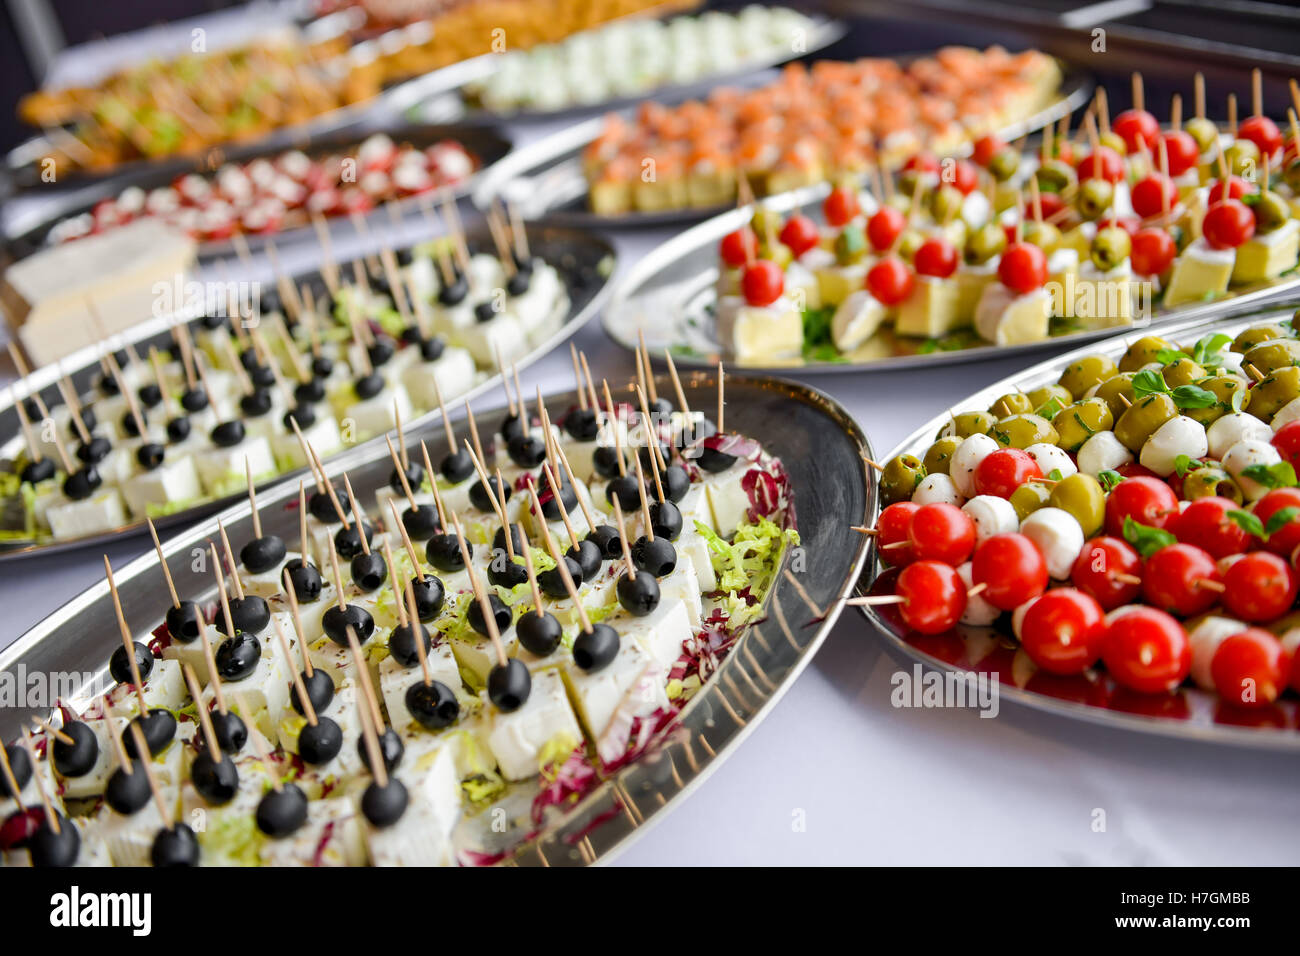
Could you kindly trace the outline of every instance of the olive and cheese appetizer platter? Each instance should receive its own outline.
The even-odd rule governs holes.
[[[358,452],[297,484],[268,490],[121,569],[105,563],[106,580],[0,654],[0,669],[73,667],[96,673],[97,683],[44,712],[4,711],[0,863],[49,865],[583,865],[602,857],[695,782],[767,711],[824,637],[865,562],[867,546],[842,520],[877,507],[861,459],[871,449],[841,408],[801,385],[718,375],[599,382],[575,352],[575,392],[545,397],[506,388],[507,408],[389,434],[382,453]],[[792,427],[771,428],[778,407]]]
[[[116,339],[78,354],[60,367],[28,372],[20,354],[11,352],[23,375],[0,412],[7,428],[3,555],[81,545],[143,526],[145,517],[178,523],[243,490],[246,460],[259,486],[300,473],[307,463],[296,435],[303,433],[324,460],[359,443],[376,442],[390,428],[432,420],[454,402],[484,391],[502,373],[529,363],[581,325],[600,304],[613,257],[609,244],[572,231],[524,226],[517,218],[492,216],[490,229],[466,236],[449,202],[450,235],[398,252],[384,246],[379,254],[344,265],[333,261],[327,247],[322,272],[297,282],[281,275],[259,304],[220,303],[193,322],[159,320],[131,339]],[[256,320],[248,320],[242,305],[257,306]]]
[[[872,526],[860,530],[874,539],[878,576],[863,581],[864,597],[853,599],[896,645],[932,665],[997,676],[1014,700],[1085,719],[1167,734],[1290,749],[1300,748],[1300,614],[1296,603],[1300,552],[1300,334],[1289,311],[1239,320],[1178,326],[1167,334],[1127,335],[1051,360],[981,391],[921,429],[878,465],[882,511]]]
[[[1300,200],[1293,199],[1296,130],[1285,140],[1271,120],[1258,113],[1236,124],[1234,107],[1224,133],[1204,116],[1203,84],[1197,79],[1196,114],[1183,123],[1177,98],[1168,130],[1140,105],[1110,118],[1101,92],[1074,138],[1065,127],[1045,130],[1040,147],[1031,155],[993,135],[977,139],[971,159],[943,160],[926,151],[909,156],[893,174],[874,169],[866,190],[849,183],[799,202],[771,201],[741,208],[674,239],[631,275],[608,309],[606,327],[626,346],[643,326],[656,346],[674,351],[680,361],[726,361],[749,368],[919,365],[977,359],[999,352],[1104,337],[1126,328],[1230,313],[1280,299],[1300,286]],[[700,270],[698,262],[712,239],[716,268]],[[1263,178],[1253,183],[1228,170],[1253,170],[1258,162]]]

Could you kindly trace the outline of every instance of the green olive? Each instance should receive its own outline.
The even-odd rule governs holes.
[[[1251,366],[1266,376],[1281,368],[1290,367],[1300,363],[1300,340],[1287,338],[1270,340],[1258,344],[1249,349],[1243,356],[1243,369]]]
[[[1049,498],[1049,505],[1062,509],[1076,518],[1083,530],[1085,539],[1090,539],[1102,529],[1105,515],[1105,495],[1098,481],[1090,475],[1079,472],[1065,478],[1052,487]]]
[[[769,235],[775,236],[779,234],[783,226],[781,215],[762,204],[757,204],[751,219],[751,227],[756,236],[763,237]]]
[[[1114,196],[1113,186],[1107,180],[1099,178],[1091,178],[1080,184],[1076,199],[1076,205],[1080,216],[1086,220],[1095,220],[1101,217],[1111,206]]]
[[[1036,407],[1028,395],[1022,392],[1012,392],[998,398],[989,406],[989,412],[999,419],[1021,414],[1032,413]]]
[[[1143,336],[1129,346],[1118,366],[1119,370],[1123,372],[1137,372],[1145,366],[1159,360],[1158,356],[1161,351],[1176,350],[1172,343],[1158,336]]]
[[[924,197],[929,192],[930,186],[923,171],[915,169],[901,171],[898,175],[897,184],[898,192],[906,196],[910,199],[919,187],[920,196]]]
[[[927,238],[919,229],[907,229],[901,235],[897,245],[896,252],[904,261],[911,262],[914,258],[917,250],[926,242]]]
[[[1049,159],[1040,166],[1035,175],[1042,192],[1059,193],[1064,192],[1076,182],[1076,175],[1074,169],[1068,164],[1059,159]]]
[[[1058,380],[1058,384],[1068,390],[1075,399],[1082,398],[1089,389],[1113,377],[1117,372],[1115,364],[1110,358],[1102,355],[1089,355],[1069,365]]]
[[[1114,426],[1114,416],[1109,406],[1104,399],[1094,397],[1081,400],[1062,409],[1053,419],[1052,424],[1058,430],[1060,447],[1069,452],[1075,452],[1091,437],[1098,432],[1109,430]]]
[[[1070,404],[1074,399],[1072,393],[1060,384],[1051,384],[1032,390],[1027,393],[1033,409],[1039,409],[1054,399],[1063,407]]]
[[[1211,121],[1202,117],[1193,117],[1186,120],[1183,126],[1184,130],[1193,138],[1202,154],[1210,150],[1218,141],[1219,132],[1216,125]]]
[[[962,412],[951,417],[950,422],[944,425],[938,437],[947,437],[952,436],[964,439],[975,434],[988,434],[996,422],[996,418],[985,411]]]
[[[1049,486],[1039,482],[1026,482],[1018,487],[1008,499],[1016,512],[1018,519],[1022,521],[1031,513],[1047,505],[1050,493]]]
[[[1215,404],[1204,408],[1190,408],[1182,410],[1182,414],[1207,427],[1215,421],[1232,410],[1233,396],[1239,392],[1243,393],[1241,409],[1245,410],[1249,404],[1251,396],[1244,380],[1234,375],[1213,375],[1197,380],[1194,384],[1213,393],[1217,400]]]
[[[867,239],[861,225],[854,223],[848,223],[843,228],[835,240],[834,252],[838,263],[842,265],[850,265],[861,261],[866,255],[868,251]]]
[[[1113,431],[1120,442],[1135,454],[1139,453],[1148,438],[1162,425],[1179,414],[1178,410],[1170,396],[1163,393],[1156,393],[1145,396],[1124,412],[1115,423]]]
[[[1061,240],[1061,233],[1055,225],[1044,221],[1040,221],[1030,218],[1023,224],[1023,240],[1037,246],[1049,255],[1057,249]]]
[[[1128,257],[1131,251],[1131,239],[1125,230],[1116,226],[1109,226],[1098,230],[1090,248],[1090,258],[1099,271],[1108,272],[1121,265]]]
[[[923,463],[926,474],[949,474],[951,459],[954,452],[964,439],[954,436],[946,436],[936,440],[925,453]]]
[[[1236,139],[1224,152],[1224,157],[1232,175],[1253,180],[1259,167],[1261,158],[1259,148],[1252,140]]]
[[[910,500],[917,486],[926,477],[926,470],[921,460],[914,455],[904,454],[890,460],[885,466],[880,478],[879,489],[882,502],[887,505],[897,502]]]
[[[1267,233],[1280,227],[1291,219],[1291,209],[1287,200],[1278,193],[1271,191],[1264,191],[1259,194],[1252,208],[1255,215],[1257,231]]]
[[[1244,496],[1240,487],[1225,470],[1216,466],[1202,466],[1186,473],[1183,483],[1183,497],[1190,501],[1194,501],[1200,498],[1216,496],[1227,498],[1239,504],[1243,503]]]
[[[1134,372],[1121,372],[1109,378],[1098,386],[1093,396],[1106,402],[1114,417],[1119,417],[1136,399],[1136,395],[1133,385]]]
[[[1023,449],[1035,444],[1043,443],[1058,444],[1059,435],[1051,423],[1044,418],[1032,413],[1014,414],[1000,419],[994,427],[990,434],[1003,446]]]
[[[1122,157],[1127,155],[1127,145],[1123,138],[1113,131],[1109,130],[1100,134],[1098,142],[1100,146],[1108,147],[1117,153]]]
[[[1293,333],[1279,324],[1273,323],[1266,323],[1249,327],[1237,335],[1231,346],[1231,351],[1243,354],[1255,346],[1265,342],[1292,337]]]
[[[1019,168],[1021,160],[1020,152],[1013,147],[1008,146],[995,154],[990,160],[988,167],[990,172],[998,182],[1006,182],[1014,177]]]
[[[1167,384],[1171,389],[1179,386],[1189,384],[1208,375],[1205,369],[1190,358],[1183,357],[1165,366],[1161,371],[1162,376]]]
[[[1005,248],[1007,240],[1004,230],[995,221],[986,224],[969,236],[965,245],[964,258],[968,265],[980,265],[1000,254]]]
[[[935,191],[930,199],[930,212],[936,222],[945,223],[950,221],[960,214],[965,200],[964,194],[954,186],[945,184]]]
[[[1279,410],[1300,395],[1300,367],[1288,366],[1276,370],[1263,379],[1250,390],[1249,413],[1269,424]]]

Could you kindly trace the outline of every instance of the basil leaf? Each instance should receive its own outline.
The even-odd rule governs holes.
[[[1046,402],[1034,411],[1033,413],[1050,421],[1065,407],[1057,397],[1052,397]]]
[[[1273,514],[1268,520],[1264,527],[1267,535],[1271,535],[1293,521],[1300,517],[1300,507],[1290,506],[1281,509]]]
[[[1125,518],[1123,530],[1123,536],[1140,554],[1144,560],[1165,547],[1177,543],[1175,536],[1169,532],[1163,530],[1138,523],[1130,515]]]
[[[1231,344],[1232,338],[1224,333],[1215,333],[1203,337],[1195,343],[1192,353],[1192,360],[1202,365],[1218,366],[1222,364],[1222,350]]]
[[[1119,483],[1123,480],[1123,476],[1117,472],[1112,470],[1103,470],[1097,474],[1097,479],[1104,492],[1108,493]]]
[[[1057,469],[1053,469],[1047,476],[1048,479],[1057,482],[1062,481],[1064,476],[1059,468]]]
[[[1217,398],[1213,392],[1188,383],[1172,390],[1172,398],[1177,408],[1184,409],[1199,409],[1211,407],[1217,402]]]
[[[1256,515],[1242,510],[1233,510],[1226,513],[1226,517],[1248,533],[1261,539],[1265,539],[1269,536],[1264,525]]]
[[[1162,348],[1157,351],[1154,360],[1158,362],[1162,365],[1170,365],[1182,359],[1190,357],[1186,353],[1178,349]]]
[[[1159,371],[1148,369],[1135,374],[1132,383],[1136,399],[1140,399],[1152,394],[1169,393],[1169,388]]]
[[[1251,465],[1243,469],[1241,473],[1243,477],[1250,479],[1272,490],[1281,487],[1295,487],[1297,483],[1297,477],[1293,466],[1288,462],[1279,462],[1270,465],[1262,464]]]
[[[1194,460],[1186,455],[1178,455],[1175,459],[1174,465],[1176,473],[1179,477],[1185,477],[1187,473],[1199,466],[1199,461]]]

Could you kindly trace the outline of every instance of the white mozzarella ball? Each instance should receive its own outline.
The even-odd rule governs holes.
[[[1211,672],[1213,657],[1219,646],[1226,638],[1246,630],[1248,625],[1233,619],[1211,615],[1202,620],[1196,627],[1188,632],[1188,640],[1192,656],[1191,669],[1190,673],[1197,686],[1207,690],[1214,690],[1214,684]]]
[[[1236,480],[1247,500],[1254,501],[1264,496],[1270,489],[1265,485],[1243,475],[1246,469],[1255,465],[1272,465],[1281,461],[1281,456],[1275,447],[1265,440],[1246,439],[1237,442],[1227,449],[1222,458],[1222,465],[1225,471]]]
[[[1028,611],[1039,598],[1034,597],[1015,608],[1012,613],[1012,621],[1011,621],[1013,633],[1017,640],[1021,640],[1024,619]]]
[[[1083,548],[1085,540],[1081,526],[1073,516],[1062,509],[1051,507],[1043,507],[1031,513],[1020,526],[1020,533],[1031,539],[1043,554],[1049,574],[1053,579],[1062,580],[1067,579],[1075,561]]]
[[[951,460],[949,472],[959,493],[968,499],[974,495],[974,472],[984,458],[1001,447],[989,435],[975,434],[964,439],[954,452]]]
[[[994,535],[1015,532],[1018,526],[1018,517],[1014,508],[1007,499],[988,495],[979,495],[966,502],[961,508],[971,519],[975,526],[977,544],[981,543]]]
[[[1134,460],[1132,454],[1124,444],[1118,440],[1112,431],[1100,431],[1088,438],[1077,452],[1078,467],[1080,471],[1095,478],[1103,471],[1114,470]]]
[[[1060,478],[1066,478],[1076,473],[1078,469],[1068,453],[1058,446],[1050,443],[1035,443],[1025,448],[1025,452],[1037,463],[1044,476],[1050,476],[1053,471],[1059,472]]]
[[[1243,369],[1244,353],[1230,351],[1220,352],[1220,368],[1230,372],[1234,372],[1241,373]]]
[[[926,476],[918,485],[912,497],[912,501],[919,505],[938,503],[945,503],[960,507],[966,499],[957,491],[955,484],[949,475],[940,473],[934,473]]]
[[[991,626],[1001,614],[1000,610],[984,599],[981,593],[968,597],[966,607],[961,617],[961,623],[972,626],[983,627]],[[969,561],[956,568],[957,573],[964,583],[968,593],[973,586],[972,565]]]
[[[1139,460],[1141,465],[1164,478],[1175,472],[1175,462],[1180,455],[1195,460],[1203,458],[1208,453],[1208,442],[1204,427],[1193,419],[1179,415],[1165,422],[1149,437],[1142,447]]]
[[[1212,458],[1222,460],[1229,448],[1243,440],[1269,441],[1272,436],[1272,429],[1255,416],[1242,412],[1236,412],[1222,416],[1211,424],[1207,430],[1208,450]]]
[[[1275,433],[1285,425],[1294,420],[1300,419],[1300,397],[1289,402],[1276,412],[1270,424],[1271,430]]]

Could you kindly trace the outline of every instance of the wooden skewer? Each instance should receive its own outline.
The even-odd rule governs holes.
[[[305,567],[308,559],[307,506],[306,507],[305,484],[300,477],[298,503],[298,515],[300,546],[300,558]]]
[[[1194,106],[1195,116],[1199,119],[1205,119],[1205,83],[1203,74],[1199,71],[1194,74]]]
[[[446,409],[440,388],[435,376],[433,383],[437,403],[443,423],[448,443],[448,447],[453,451],[458,447],[455,432]],[[434,473],[430,471],[430,479],[434,482]]]
[[[346,610],[346,595],[340,571],[337,550],[331,540],[330,555],[330,560],[333,576],[338,594],[339,606],[340,610]]]
[[[586,381],[589,403],[593,411],[599,411],[599,404],[593,378],[584,352],[579,351],[579,358]]]
[[[286,586],[286,597],[290,606],[291,618],[299,644],[304,666],[304,672],[309,680],[313,677],[314,669],[306,646],[305,633],[301,620],[299,604],[295,592],[290,583],[289,574],[287,568],[283,573],[282,578]],[[287,657],[286,662],[291,661],[291,657]]]
[[[31,779],[36,783],[39,797],[45,812],[48,825],[57,834],[62,832],[59,816],[46,792],[40,773],[35,769],[38,765],[38,758],[29,732],[24,726],[21,731],[24,744],[27,750],[34,769]],[[143,742],[143,736],[137,724],[131,724],[132,729],[139,735],[138,746]],[[136,752],[143,753],[148,752],[142,748]],[[145,759],[144,763],[150,762]]]
[[[294,416],[290,413],[289,422],[297,438],[307,466],[309,469],[318,493],[326,494],[326,483],[321,474],[317,469],[315,456],[309,443],[303,434]]]
[[[201,688],[192,667],[187,662],[182,668],[185,681],[189,689],[196,708],[202,731],[207,744],[209,753],[214,760],[220,761],[222,751],[207,706],[203,703]]]
[[[654,463],[653,474],[654,482],[658,499],[661,505],[665,502],[665,495],[662,485],[660,473],[667,468],[662,457],[659,436],[656,428],[655,432],[647,436],[648,445],[651,449],[652,458]],[[651,420],[645,393],[638,387],[637,393],[644,420],[649,424]]]
[[[378,740],[378,730],[371,725],[367,702],[363,699],[358,701],[358,713],[362,726],[363,738],[366,746],[371,772],[376,783],[382,788],[387,788],[389,781],[387,771]],[[350,642],[356,640],[354,629],[350,624],[348,628]]]
[[[14,407],[20,420],[20,424],[29,455],[35,463],[41,462],[44,457],[38,444],[35,440],[30,421],[26,413],[23,401],[19,400],[11,383],[10,389],[11,403]]]
[[[357,523],[358,535],[363,553],[368,556],[371,552],[365,529],[365,514],[360,510],[353,491],[348,474],[344,472],[343,479],[352,514]]]
[[[474,414],[467,398],[465,405],[470,433],[474,451],[476,452],[480,461],[485,463],[487,459],[484,455]]]
[[[531,545],[525,535],[524,540],[523,556],[529,584],[534,604],[535,612],[538,617],[542,617],[545,613],[542,607],[542,599],[536,575],[535,566],[531,554]],[[521,525],[521,536],[523,531]]]
[[[541,525],[548,552],[556,564],[556,568],[569,595],[584,632],[589,633],[593,630],[592,623],[580,598],[577,585],[569,572],[564,557],[559,551],[544,522]],[[536,497],[535,489],[530,484],[530,492],[533,498],[534,508],[540,510]]]
[[[406,475],[406,471],[390,437],[386,435],[385,439],[401,486],[413,513],[418,513],[419,506],[414,496]]]
[[[332,504],[341,523],[345,529],[351,529],[351,522],[348,516],[344,511],[332,483],[327,477],[319,456],[313,447],[308,442],[308,450],[312,457],[316,468],[319,472],[326,492]]]
[[[624,525],[624,518],[618,495],[613,495],[613,505],[621,547],[629,580],[635,581],[637,573],[631,556]]]
[[[362,691],[362,696],[370,712],[370,716],[373,721],[376,732],[385,725],[375,691],[371,682],[369,670],[354,627],[349,624],[347,631],[349,646],[353,660],[358,672],[357,679]]]
[[[597,526],[594,514],[589,504],[582,495],[577,492],[578,485],[571,466],[563,449],[557,443],[556,450],[560,463],[571,485],[575,491],[575,496],[586,520],[589,532],[594,531]]]
[[[149,709],[144,694],[143,684],[135,654],[134,642],[123,612],[120,597],[114,579],[110,560],[107,555],[103,555],[107,581],[120,632],[142,717],[147,714]]]
[[[725,376],[723,364],[720,360],[718,363],[718,387],[717,410],[717,417],[716,426],[720,435],[724,430],[724,415],[725,405],[724,390]]]
[[[292,665],[293,655],[279,619],[273,617],[273,624],[282,653],[290,666],[292,682],[302,706],[304,715],[311,726],[317,726],[318,720],[314,707],[309,698],[301,674]],[[308,659],[304,646],[303,651],[304,660]],[[307,674],[310,679],[311,673],[308,669]]]
[[[458,517],[453,514],[452,518],[456,531],[457,538],[465,568],[470,579],[471,589],[480,607],[489,636],[494,646],[499,666],[506,667],[507,658],[487,593],[483,587],[471,560],[463,530]]]
[[[685,421],[688,425],[694,420],[689,404],[686,400],[685,394],[670,352],[665,352],[665,358],[673,386],[677,396],[679,405]]]
[[[647,540],[653,542],[655,539],[645,489],[644,478],[639,456],[633,456],[638,480],[638,486],[642,516],[646,532]],[[619,496],[615,495],[615,500]]]
[[[422,627],[418,618],[418,612],[414,594],[413,579],[407,581],[405,589],[405,595],[409,608],[407,615],[412,629],[417,656],[422,675],[423,682],[426,687],[431,686],[433,682],[432,672],[429,666]]]
[[[0,763],[9,791],[20,810],[25,811],[25,807],[21,797],[21,791],[9,760],[6,747],[0,744]],[[113,734],[108,735],[115,739]]]
[[[169,811],[154,771],[151,760],[144,756],[149,753],[144,735],[138,723],[133,723],[128,726],[135,744],[136,752],[140,757],[139,764],[144,771],[164,826],[169,831],[175,830],[175,822],[173,814]]]
[[[1251,73],[1252,95],[1252,108],[1254,116],[1259,117],[1263,115],[1262,76],[1262,71],[1258,68],[1254,68]]]
[[[426,470],[429,476],[436,509],[439,516],[439,527],[445,531],[448,526],[445,508],[438,487],[436,474],[432,469],[430,458],[426,442],[421,439],[421,451]]]
[[[608,385],[607,380],[602,380],[602,384],[606,405],[607,420],[612,423],[618,469],[621,477],[626,477],[626,466],[624,460],[622,437],[624,422],[621,415],[617,414]]]
[[[588,406],[583,384],[581,369],[578,358],[576,346],[570,341],[570,349],[575,378],[577,396],[580,409],[587,410]]]
[[[1134,72],[1132,75],[1132,98],[1133,108],[1138,111],[1144,111],[1144,87],[1142,77],[1140,72]]]
[[[495,493],[490,485],[484,488],[499,506],[497,511],[500,514],[508,558],[513,562],[515,552],[511,530],[507,517],[507,500],[505,496],[505,484],[500,469],[496,468],[495,473],[497,484]]]
[[[237,564],[223,523],[219,517],[218,522],[219,533],[223,546],[225,556],[229,562],[231,570],[231,580],[238,599],[243,600],[245,596],[242,583],[237,572]]]
[[[559,484],[556,479],[556,475],[550,463],[546,461],[544,468],[546,474],[570,542],[571,547],[576,550],[579,545],[579,539],[567,509],[563,502]],[[539,514],[539,519],[545,521],[544,516]],[[574,485],[575,499],[577,496],[577,489]]]
[[[644,330],[638,328],[638,338],[641,351],[642,352],[646,375],[646,384],[649,397],[652,402],[658,402],[657,387],[652,372],[652,368],[649,351],[646,344]]]
[[[54,727],[46,721],[38,718],[33,718],[33,723],[62,743],[66,745],[72,745],[75,740],[59,729]]]

